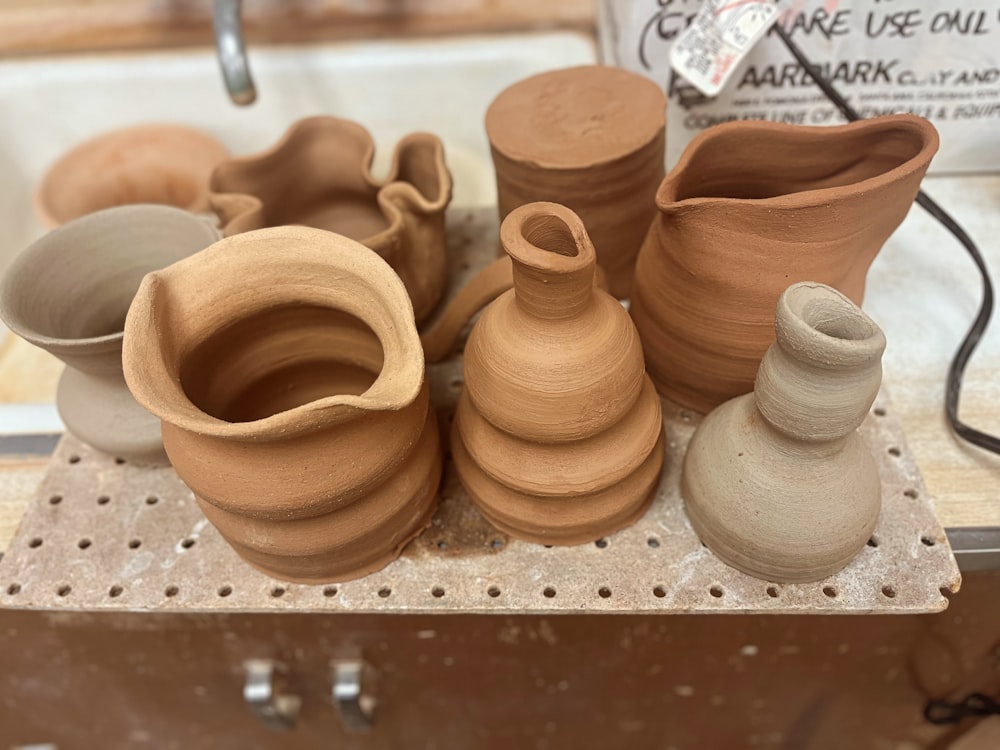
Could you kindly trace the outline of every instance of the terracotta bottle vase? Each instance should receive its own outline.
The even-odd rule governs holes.
[[[36,211],[44,224],[51,228],[94,211],[121,205],[148,203],[169,205],[195,212],[209,212],[207,196],[211,171],[229,155],[225,147],[211,136],[189,127],[167,124],[146,124],[107,132],[78,145],[57,160],[46,173],[35,196]]]
[[[596,249],[599,263],[608,275],[610,292],[617,297],[630,296],[636,255],[656,211],[654,197],[664,173],[665,125],[666,100],[660,88],[644,77],[619,68],[598,66],[582,66],[539,74],[520,81],[502,92],[489,107],[485,122],[497,178],[499,213],[502,221],[515,207],[535,201],[557,201],[579,214]]]
[[[501,225],[501,242],[512,261],[514,286],[485,309],[466,343],[464,362],[465,387],[459,401],[452,433],[452,452],[461,481],[481,511],[494,525],[518,538],[549,544],[575,544],[590,541],[631,524],[646,510],[657,485],[664,458],[660,402],[644,370],[640,342],[626,313],[614,298],[594,286],[595,253],[580,219],[565,206],[536,202],[513,210]]]
[[[166,463],[158,420],[135,402],[126,385],[122,370],[122,345],[125,316],[144,275],[199,251],[219,239],[219,232],[207,221],[179,209],[164,206],[140,205],[107,209],[76,219],[40,238],[16,257],[0,284],[0,317],[13,332],[65,362],[55,399],[60,416],[70,433],[101,451],[138,463]]]
[[[754,391],[725,402],[704,419],[690,442],[683,467],[682,490],[689,519],[702,541],[728,564],[755,577],[778,582],[819,581],[845,567],[865,545],[876,524],[881,504],[881,486],[877,467],[864,437],[858,431],[879,390],[885,337],[879,327],[845,296],[826,285],[804,282],[791,285],[779,298],[775,319],[776,342],[770,346],[761,363]]]
[[[643,343],[648,371],[661,395],[702,413],[751,389],[761,357],[773,340],[773,309],[783,289],[796,281],[814,280],[835,287],[859,305],[862,301],[867,269],[891,233],[905,217],[939,142],[931,122],[907,114],[824,128],[746,121],[711,127],[695,138],[660,187],[656,200],[660,212],[650,228],[636,265],[636,285],[630,310]]]
[[[225,161],[212,173],[210,203],[222,222],[225,237],[255,229],[285,225],[302,225],[324,229],[355,239],[381,255],[401,277],[410,296],[418,324],[426,319],[438,304],[448,285],[448,269],[445,239],[445,210],[451,199],[452,180],[445,163],[443,144],[437,137],[426,133],[409,134],[396,145],[389,174],[383,181],[370,174],[375,148],[371,135],[358,124],[333,117],[319,116],[303,119],[293,125],[278,144],[264,154]]]
[[[440,440],[424,377],[424,362],[406,289],[385,260],[353,240],[313,227],[277,227],[245,233],[220,241],[203,252],[145,278],[126,320],[124,362],[126,379],[137,400],[162,420],[164,444],[177,474],[192,489],[206,516],[242,557],[267,574],[288,580],[310,582],[351,579],[383,567],[430,522],[441,472]]]

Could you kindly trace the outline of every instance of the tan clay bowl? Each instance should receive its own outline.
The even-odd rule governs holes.
[[[210,175],[216,165],[228,157],[228,152],[222,144],[200,131],[179,125],[152,124],[129,127],[108,132],[79,144],[56,161],[44,176],[35,197],[36,212],[46,228],[54,228],[73,219],[102,209],[129,204],[163,204],[198,212],[208,211],[207,194]]]

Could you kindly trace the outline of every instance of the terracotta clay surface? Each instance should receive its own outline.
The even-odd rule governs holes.
[[[518,206],[535,201],[554,201],[569,207],[580,216],[597,251],[598,261],[608,274],[611,293],[620,298],[630,296],[636,255],[656,211],[653,197],[664,174],[665,124],[666,99],[658,86],[641,76],[615,67],[583,66],[539,74],[513,85],[500,94],[489,107],[485,123],[497,176],[499,211],[501,220]]]
[[[359,243],[323,230],[304,227],[282,227],[249,232],[222,240],[202,253],[145,278],[126,321],[124,372],[135,397],[163,421],[164,444],[175,470],[195,494],[206,515],[241,556],[266,573],[284,579],[310,582],[356,578],[384,566],[431,521],[442,471],[437,427],[424,380],[424,361],[407,292],[388,264]]]
[[[481,511],[499,528],[519,538],[551,544],[574,544],[590,541],[630,524],[644,512],[658,481],[664,457],[660,402],[644,372],[640,342],[626,313],[614,298],[594,286],[596,255],[580,219],[567,207],[549,203],[534,203],[516,209],[502,222],[501,241],[512,262],[514,287],[491,304],[476,323],[464,350],[465,389],[459,401],[452,433],[452,451],[461,480]]]
[[[263,154],[231,160],[220,165],[211,176],[211,206],[221,219],[225,236],[267,227],[301,225],[325,229],[358,241],[383,257],[401,277],[412,300],[416,321],[423,322],[436,306],[447,288],[448,268],[445,246],[445,210],[451,199],[452,180],[445,163],[443,145],[437,137],[426,133],[409,134],[396,145],[388,177],[379,181],[370,172],[375,146],[370,134],[357,123],[319,115],[296,122],[277,145]]]
[[[11,330],[29,342],[59,357],[67,366],[60,379],[56,401],[61,418],[71,433],[104,452],[140,463],[166,463],[157,419],[136,403],[125,384],[122,368],[122,341],[125,316],[144,275],[205,248],[220,237],[211,223],[179,209],[164,206],[138,205],[106,209],[75,220],[41,238],[17,256],[0,284],[0,316]]]
[[[858,431],[877,394],[881,381],[881,358],[886,340],[880,328],[845,296],[826,285],[806,282],[792,285],[780,296],[775,317],[776,340],[762,360],[754,392],[730,400],[709,414],[691,440],[683,467],[682,490],[689,519],[704,543],[731,566],[756,577],[777,582],[802,582],[820,580],[844,568],[865,546],[877,522],[881,504],[881,486],[878,470],[868,445]]]
[[[710,128],[694,139],[656,193],[659,211],[639,254],[631,313],[641,336],[649,372],[661,395],[702,413],[751,389],[759,362],[773,339],[773,311],[779,295],[791,282],[812,280],[834,286],[859,305],[863,298],[867,269],[891,233],[905,217],[939,141],[931,122],[911,115],[895,115],[825,129],[752,121],[734,122]]]
[[[98,210],[126,204],[165,204],[195,212],[209,211],[207,196],[210,175],[215,166],[229,156],[226,148],[211,136],[190,127],[166,124],[147,124],[108,132],[79,144],[55,162],[46,173],[35,196],[36,210],[42,222],[51,228]]]

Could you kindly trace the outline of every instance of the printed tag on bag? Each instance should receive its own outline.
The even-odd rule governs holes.
[[[706,96],[713,97],[719,94],[737,65],[769,29],[781,10],[782,0],[703,0],[702,7],[687,29],[677,39],[670,51],[670,63],[673,68]]]

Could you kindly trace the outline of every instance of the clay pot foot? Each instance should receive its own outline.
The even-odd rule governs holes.
[[[491,478],[471,458],[461,439],[452,438],[453,458],[465,488],[483,514],[496,528],[512,537],[535,543],[562,546],[589,543],[627,527],[643,516],[655,497],[665,456],[665,439],[661,431],[655,446],[642,465],[625,480],[595,493],[571,497],[545,497],[517,492]],[[457,421],[452,432],[459,429]]]

